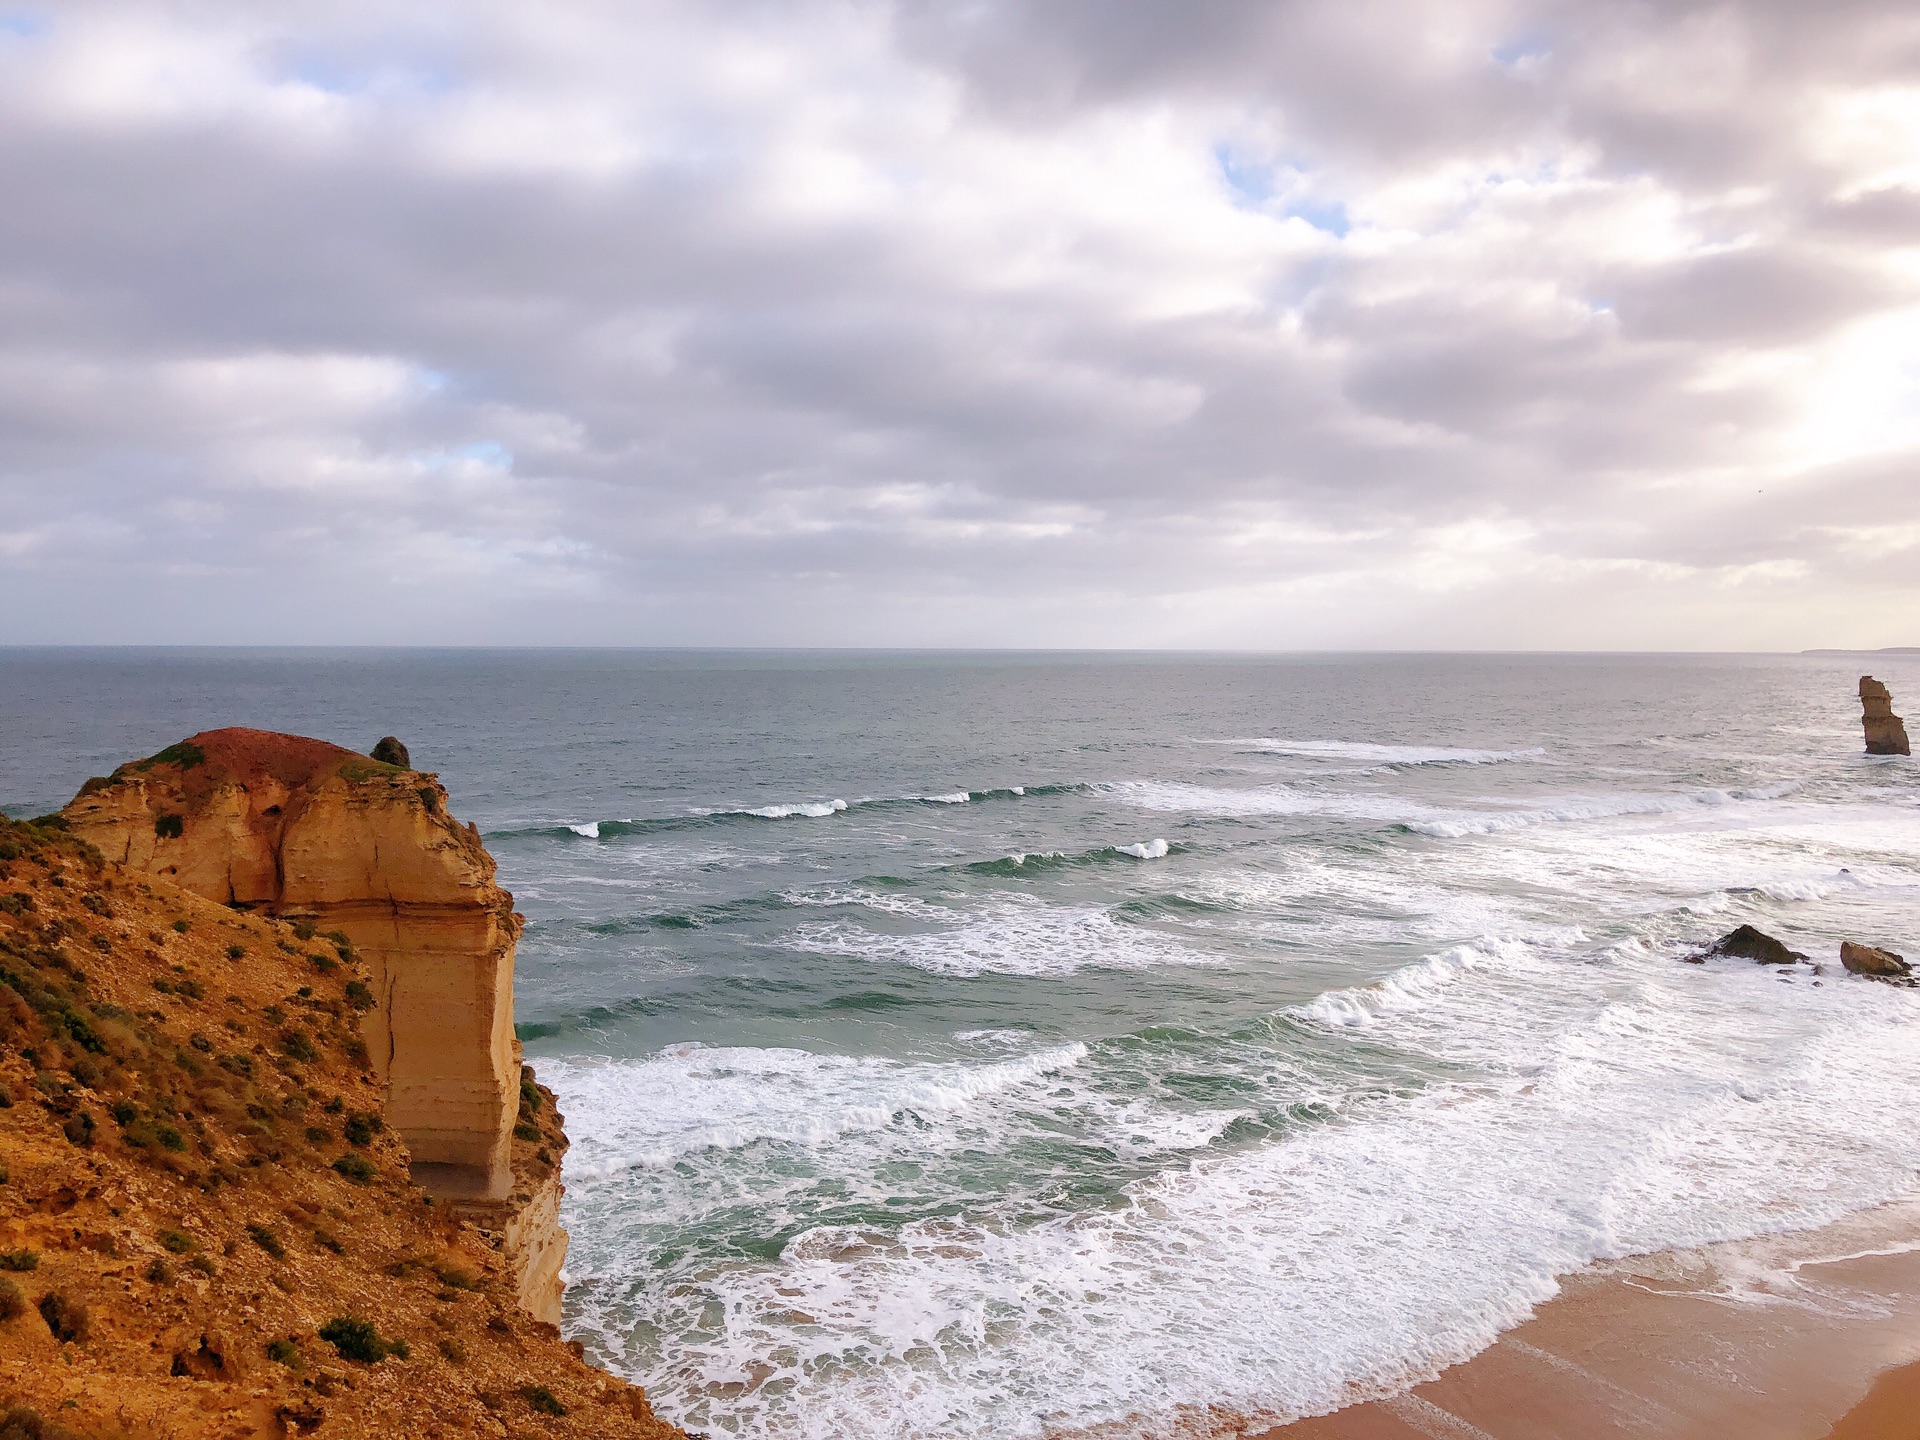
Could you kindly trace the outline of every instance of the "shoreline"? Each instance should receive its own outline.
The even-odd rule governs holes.
[[[1481,1352],[1396,1395],[1362,1400],[1331,1413],[1249,1433],[1266,1440],[1584,1440],[1631,1436],[1689,1440],[1920,1440],[1920,1193],[1813,1230],[1603,1262],[1562,1279],[1560,1293]]]

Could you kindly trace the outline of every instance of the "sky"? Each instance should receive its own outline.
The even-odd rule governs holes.
[[[0,4],[0,643],[472,644],[1507,649],[1763,649],[1920,644],[1920,8],[1908,0],[1690,4],[1595,0],[582,0]]]

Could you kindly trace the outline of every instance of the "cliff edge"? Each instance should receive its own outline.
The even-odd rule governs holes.
[[[475,829],[456,822],[438,777],[304,737],[240,728],[206,731],[87,783],[61,814],[68,831],[132,874],[166,881],[232,910],[289,920],[305,935],[330,935],[349,947],[364,966],[371,1000],[359,1021],[372,1080],[385,1094],[384,1114],[407,1146],[413,1181],[499,1240],[517,1277],[521,1303],[538,1320],[557,1323],[566,1235],[558,1225],[558,1140],[543,1139],[531,1120],[540,1093],[523,1079],[512,1014],[513,953],[522,924]]]
[[[519,1435],[670,1440],[681,1433],[653,1417],[641,1391],[594,1369],[522,1305],[522,1263],[507,1243],[413,1183],[417,1162],[392,1116],[362,1023],[375,1009],[370,962],[343,933],[218,903],[157,874],[152,860],[204,877],[185,849],[155,850],[139,868],[109,862],[54,817],[30,825],[0,817],[0,1432],[58,1440],[358,1440]],[[564,1143],[549,1097],[529,1082],[529,1132],[547,1149]],[[139,774],[150,799],[170,794],[158,764]],[[115,832],[132,841],[131,798],[121,796]],[[347,789],[370,804],[381,791],[356,778]],[[409,952],[390,952],[404,992]],[[403,1027],[395,1031],[395,1061],[409,1046]],[[189,771],[216,765],[213,747]]]

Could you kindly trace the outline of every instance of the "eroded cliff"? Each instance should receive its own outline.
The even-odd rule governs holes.
[[[539,1124],[523,1116],[522,1075],[512,1016],[513,956],[521,923],[475,828],[454,821],[438,778],[308,738],[230,727],[202,733],[88,783],[62,814],[71,832],[132,873],[166,880],[228,908],[286,919],[308,935],[333,935],[364,964],[372,1000],[360,1021],[371,1075],[386,1095],[385,1113],[408,1147],[414,1181],[501,1239],[517,1272],[522,1302],[540,1320],[558,1321],[565,1234],[558,1227],[557,1139],[534,1140]]]
[[[358,1022],[373,998],[358,951],[299,922],[235,910],[147,873],[116,865],[57,825],[0,821],[0,1427],[13,1415],[25,1432],[88,1440],[523,1435],[669,1440],[680,1433],[653,1418],[640,1391],[589,1367],[553,1328],[522,1310],[520,1265],[504,1235],[489,1235],[411,1182],[409,1143],[392,1122]],[[529,1083],[529,1138],[514,1139],[514,1157],[562,1143],[550,1098]],[[523,1205],[515,1221],[551,1224]]]

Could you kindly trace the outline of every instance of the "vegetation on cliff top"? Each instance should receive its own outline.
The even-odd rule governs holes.
[[[18,1433],[89,1440],[227,1435],[527,1434],[664,1437],[678,1433],[652,1418],[639,1391],[594,1370],[516,1306],[513,1281],[489,1239],[409,1184],[406,1147],[388,1125],[357,1022],[368,990],[351,947],[124,873],[57,826],[0,821],[0,1270],[0,1414]],[[541,1145],[564,1145],[546,1092],[532,1088]]]

